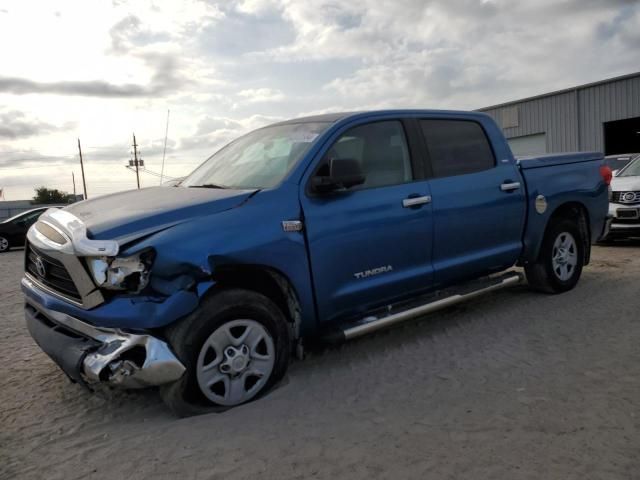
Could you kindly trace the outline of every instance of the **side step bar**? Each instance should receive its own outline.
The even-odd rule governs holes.
[[[346,328],[340,332],[342,340],[349,340],[396,324],[401,322],[427,314],[467,301],[485,294],[505,288],[517,285],[523,282],[524,277],[521,273],[513,272],[509,272],[502,277],[490,279],[474,288],[463,293],[458,293],[389,315],[380,318],[372,317],[366,317],[362,322]]]

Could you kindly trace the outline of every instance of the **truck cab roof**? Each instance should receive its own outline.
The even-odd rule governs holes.
[[[391,116],[409,116],[413,115],[417,116],[426,115],[460,116],[466,118],[484,118],[488,116],[480,112],[475,112],[455,110],[421,109],[385,109],[381,110],[357,111],[340,112],[321,114],[290,119],[269,126],[302,123],[312,123],[317,122],[336,123],[343,120],[347,120],[365,118],[372,116],[388,115]]]

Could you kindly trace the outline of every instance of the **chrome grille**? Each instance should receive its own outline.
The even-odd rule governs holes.
[[[613,191],[612,194],[612,201],[616,203],[631,204],[640,203],[640,192],[636,191]]]
[[[67,269],[60,261],[55,259],[34,247],[34,246],[27,241],[25,256],[25,269],[32,277],[45,286],[65,297],[77,302],[82,302],[82,298]]]
[[[621,219],[638,219],[640,215],[638,209],[618,209],[616,213],[616,218]]]

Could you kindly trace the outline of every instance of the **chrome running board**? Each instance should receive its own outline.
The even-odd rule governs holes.
[[[521,284],[525,278],[521,273],[513,272],[508,273],[479,282],[473,282],[471,289],[467,288],[463,293],[457,293],[417,306],[411,307],[397,313],[393,313],[380,317],[368,316],[357,323],[342,329],[339,334],[341,340],[349,340],[399,323],[411,319],[449,307],[495,291]]]

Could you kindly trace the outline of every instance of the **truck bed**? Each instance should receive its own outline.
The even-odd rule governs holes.
[[[598,152],[577,152],[575,153],[567,153],[549,154],[534,156],[526,156],[516,157],[521,169],[528,169],[569,164],[596,161],[602,161],[603,155]]]
[[[524,248],[522,262],[534,261],[537,257],[544,233],[550,217],[559,206],[569,204],[580,205],[587,209],[589,221],[587,226],[590,232],[590,241],[595,241],[602,235],[608,207],[607,196],[607,186],[603,183],[600,168],[603,164],[603,154],[596,152],[586,152],[582,153],[565,153],[517,158],[517,162],[525,181],[528,207],[526,225],[524,231]],[[547,207],[539,212],[536,208],[536,201],[543,201]]]

